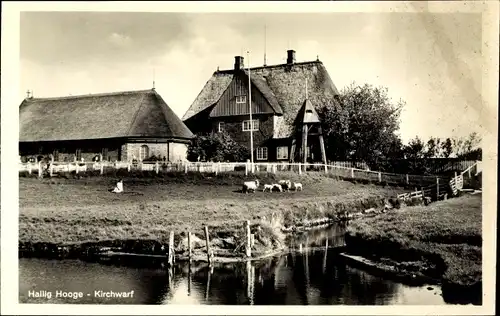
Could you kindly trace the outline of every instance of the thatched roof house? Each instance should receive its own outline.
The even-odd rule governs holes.
[[[253,133],[257,136],[257,146],[273,147],[286,145],[291,149],[297,130],[301,131],[304,123],[319,123],[318,116],[315,109],[319,108],[327,102],[334,102],[339,93],[322,62],[318,60],[306,62],[295,62],[295,51],[289,50],[286,64],[250,68],[250,77],[252,89],[252,113],[259,122],[259,129]],[[248,99],[242,102],[248,91],[248,71],[243,64],[243,57],[236,55],[234,69],[219,71],[214,72],[183,117],[183,121],[195,133],[200,133],[219,130],[222,124],[227,131],[227,126],[233,124],[246,125],[241,121],[248,120],[249,110]],[[233,125],[232,135],[243,144],[248,144],[249,140],[240,128],[237,132]],[[285,159],[293,160],[294,153],[289,155],[283,154],[277,156],[288,158],[269,158],[275,155],[268,155],[266,160]],[[285,149],[275,149],[280,152]]]
[[[91,159],[98,155],[102,154],[106,160],[121,160],[146,159],[152,156],[173,160],[185,159],[185,148],[193,136],[191,132],[155,90],[142,90],[111,93],[50,98],[26,98],[19,107],[20,129],[19,136],[21,155],[45,155],[52,154],[62,160],[87,158]]]

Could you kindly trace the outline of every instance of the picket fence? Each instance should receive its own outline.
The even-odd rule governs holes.
[[[52,162],[51,164],[33,163],[20,163],[19,171],[31,174],[38,174],[39,177],[56,175],[60,173],[80,173],[89,172],[102,175],[121,170],[126,170],[130,172],[143,171],[159,173],[184,172],[215,173],[241,172],[247,175],[254,173],[271,173],[275,174],[285,172],[292,172],[300,174],[312,172],[325,173],[335,177],[346,179],[357,180],[391,184],[406,185],[420,187],[438,182],[439,177],[433,176],[387,173],[341,166],[332,164],[310,163],[290,163],[286,162],[274,163],[226,162],[183,162],[173,163],[169,162],[165,163],[161,162],[140,162],[136,163],[126,162],[104,162]]]

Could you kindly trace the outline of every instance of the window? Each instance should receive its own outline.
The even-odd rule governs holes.
[[[220,132],[224,131],[225,123],[223,122],[219,122],[218,125],[218,132]]]
[[[277,147],[277,159],[288,159],[288,147],[286,146],[279,146],[281,147]]]
[[[108,148],[103,148],[102,151],[102,157],[103,161],[107,161],[108,159]]]
[[[141,161],[149,157],[149,149],[147,145],[142,145],[140,148],[140,150],[139,157]]]
[[[242,104],[246,103],[246,96],[244,95],[238,95],[240,96],[236,96],[236,103],[238,104]]]
[[[260,147],[258,148],[257,149],[257,160],[267,160],[268,158],[268,151],[267,147]]]
[[[242,130],[245,131],[250,131],[250,120],[246,120],[242,122]],[[258,131],[259,129],[259,121],[257,120],[252,120],[253,122],[253,126],[252,130],[254,131]]]

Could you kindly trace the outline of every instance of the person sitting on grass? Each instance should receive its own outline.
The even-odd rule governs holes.
[[[123,181],[124,180],[120,179],[119,180],[116,184],[115,188],[111,190],[109,190],[113,193],[122,193],[124,191],[123,188]]]

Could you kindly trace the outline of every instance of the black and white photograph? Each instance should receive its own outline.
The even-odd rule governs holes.
[[[478,313],[486,316],[494,311],[498,92],[498,1],[394,2],[269,2],[144,2],[2,4],[2,80],[2,311],[24,314],[67,308],[68,315],[80,308],[123,313],[146,313],[160,305],[191,307],[197,313],[244,313],[276,312],[333,314],[353,305],[362,313],[377,313],[377,308],[399,308],[400,314],[431,313]]]

